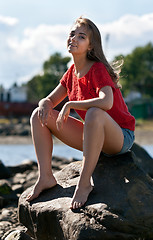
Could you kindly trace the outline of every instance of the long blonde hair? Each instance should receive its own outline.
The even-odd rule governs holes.
[[[91,50],[87,52],[87,58],[90,60],[98,62],[102,62],[105,66],[114,83],[116,88],[120,88],[121,86],[119,83],[119,74],[121,70],[121,66],[123,63],[123,62],[118,65],[117,61],[116,63],[111,66],[108,62],[104,54],[102,46],[101,35],[99,30],[95,24],[90,20],[81,16],[75,21],[74,25],[81,25],[86,27],[89,32],[90,42],[91,46]],[[114,65],[114,67],[112,66]]]

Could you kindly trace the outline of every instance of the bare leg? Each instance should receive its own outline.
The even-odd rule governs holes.
[[[38,171],[39,175],[36,183],[34,187],[33,186],[33,191],[28,195],[27,200],[30,201],[38,197],[39,194],[45,189],[50,188],[56,185],[57,184],[56,180],[53,175],[51,168],[51,159],[53,146],[53,142],[51,134],[49,130],[46,126],[42,127],[39,120],[37,116],[37,112],[32,114],[33,115],[31,119],[31,126],[32,138],[34,143],[38,164]]]
[[[53,146],[52,133],[65,143],[77,149],[82,150],[83,126],[82,122],[70,117],[64,125],[63,129],[59,132],[56,127],[56,120],[58,115],[58,111],[54,111],[54,118],[50,117],[48,121],[47,126],[42,126],[38,118],[37,108],[33,113],[31,119],[31,124],[32,136],[35,148],[38,164],[38,168],[39,174],[38,179],[36,183],[33,188],[32,192],[28,195],[27,200],[30,201],[34,199],[39,196],[40,193],[45,189],[51,188],[57,184],[56,180],[52,172],[51,163]]]
[[[84,130],[83,153],[83,166],[79,181],[76,188],[72,201],[71,206],[72,209],[78,208],[84,205],[87,200],[89,194],[93,188],[91,184],[91,177],[96,165],[101,151],[103,150],[107,153],[114,154],[120,151],[122,147],[123,143],[123,136],[121,128],[113,120],[106,112],[100,109],[96,108],[90,108],[87,112],[85,121]],[[116,136],[115,139],[115,143],[112,136]]]

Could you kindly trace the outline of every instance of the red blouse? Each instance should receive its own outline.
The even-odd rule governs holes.
[[[114,101],[113,102],[113,107],[109,110],[107,112],[118,124],[121,128],[125,128],[129,129],[133,131],[135,130],[135,118],[130,114],[122,96],[120,89],[115,88],[114,84],[112,80],[103,63],[99,62],[95,62],[90,69],[86,75],[81,78],[77,78],[74,72],[75,72],[74,64],[69,68],[60,81],[61,83],[67,90],[68,97],[70,101],[76,101],[90,99],[94,98],[99,97],[99,90],[104,87],[107,86],[111,86],[113,90]],[[80,110],[76,110],[76,111],[84,121],[85,117],[86,111]]]

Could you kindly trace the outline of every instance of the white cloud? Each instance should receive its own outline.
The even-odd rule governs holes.
[[[127,54],[131,52],[134,48],[138,46],[142,46],[148,43],[148,42],[152,42],[153,36],[153,13],[152,13],[140,16],[134,15],[126,15],[113,22],[104,24],[103,25],[99,25],[99,28],[101,32],[104,37],[108,34],[110,35],[109,42],[108,41],[109,58],[111,58],[116,55],[121,54]]]
[[[49,55],[55,51],[63,52],[66,53],[66,41],[70,26],[66,25],[40,25],[35,28],[28,28],[24,30],[22,40],[16,37],[12,37],[7,40],[8,47],[12,50],[17,57],[26,61],[29,59],[30,62],[37,63],[41,61],[43,62]],[[108,45],[109,51],[112,50],[111,56],[114,56],[113,52],[123,53],[123,54],[129,51],[136,46],[140,44],[145,44],[153,39],[153,13],[145,15],[140,16],[134,15],[126,15],[120,18],[116,21],[104,24],[98,26],[102,34],[103,41],[105,41],[105,37],[108,32],[110,36]]]
[[[9,26],[13,26],[17,24],[18,23],[18,19],[17,18],[9,17],[4,16],[0,15],[0,24],[8,25]]]
[[[70,25],[44,25],[40,24],[35,28],[28,28],[24,29],[22,36],[17,36],[15,32],[7,33],[3,39],[3,43],[0,47],[1,54],[0,61],[4,63],[7,58],[7,66],[4,67],[4,71],[8,73],[8,66],[12,66],[15,75],[17,73],[18,77],[17,81],[24,82],[36,72],[40,72],[43,62],[52,54],[56,51],[60,52],[63,54],[67,54],[66,47],[66,40],[70,29]],[[140,16],[136,15],[125,15],[115,21],[104,24],[97,24],[102,34],[102,38],[104,43],[104,49],[109,60],[120,54],[127,54],[131,52],[134,48],[138,46],[142,46],[146,44],[153,39],[153,13]],[[0,23],[5,21],[5,24],[15,25],[19,20],[7,17],[5,18],[0,18]],[[105,37],[109,33],[110,37],[107,44],[107,46]]]
[[[101,29],[105,32],[109,32],[113,34],[118,40],[122,40],[125,37],[139,37],[144,34],[148,32],[153,32],[153,13],[145,15],[142,16],[132,15],[126,15],[122,17],[116,21],[106,24],[100,26]]]
[[[25,29],[23,35],[23,39],[21,40],[15,37],[9,38],[7,42],[9,47],[13,50],[18,57],[29,58],[31,62],[39,62],[44,60],[54,51],[64,52],[66,49],[66,40],[69,27],[70,26],[60,25],[51,26],[47,25],[39,25],[38,27],[34,29],[30,28]]]

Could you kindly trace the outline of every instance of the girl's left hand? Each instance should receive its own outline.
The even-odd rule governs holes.
[[[58,117],[56,121],[56,125],[58,130],[60,131],[63,127],[64,122],[66,122],[70,113],[70,106],[69,102],[65,104],[59,113]]]

